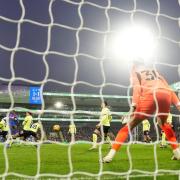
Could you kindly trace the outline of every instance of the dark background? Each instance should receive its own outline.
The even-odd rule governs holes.
[[[109,0],[85,0],[83,5],[80,0],[69,1],[61,0],[52,1],[48,0],[22,0],[24,9],[18,0],[0,0],[0,75],[2,84],[7,84],[9,80],[13,77],[13,71],[16,78],[26,78],[35,82],[40,85],[47,75],[48,81],[45,83],[44,90],[48,91],[70,92],[73,86],[73,91],[77,93],[99,93],[102,88],[104,94],[110,94],[127,95],[127,87],[119,87],[108,84],[101,86],[103,83],[115,83],[116,85],[129,86],[129,74],[127,64],[113,59],[102,58],[105,51],[103,42],[108,26],[108,19],[110,23],[110,30],[114,31],[130,23],[131,16],[135,22],[141,23],[149,27],[159,38],[159,48],[155,57],[159,63],[166,63],[174,65],[178,65],[180,60],[180,51],[179,47],[180,35],[180,29],[178,23],[178,19],[180,16],[180,7],[177,0],[160,0],[159,6],[155,0],[135,0],[136,4],[131,0],[111,0],[111,7],[106,11]],[[179,82],[178,67],[160,64],[156,67],[167,79],[170,83]],[[28,83],[19,79],[17,79],[11,84],[25,84],[30,85],[34,82]],[[49,48],[48,47],[48,26],[50,31]],[[49,68],[49,74],[45,65],[45,60]],[[18,22],[19,24],[19,39],[17,39],[18,31]],[[73,81],[79,82],[72,86]],[[10,69],[10,61],[13,65]],[[53,12],[51,17],[49,12]],[[83,82],[91,83],[89,85]],[[11,50],[16,47],[15,51]]]

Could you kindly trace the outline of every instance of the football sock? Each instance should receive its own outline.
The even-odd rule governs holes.
[[[112,149],[116,150],[116,151],[120,148],[122,144],[120,143],[125,143],[123,142],[127,139],[129,130],[128,131],[128,126],[127,125],[125,126],[119,130],[119,131],[115,139],[115,141],[112,146]]]
[[[161,126],[161,127],[165,134],[167,139],[170,143],[177,143],[175,144],[171,144],[172,149],[174,149],[178,148],[178,146],[175,134],[172,128],[169,124],[165,123],[165,124]]]

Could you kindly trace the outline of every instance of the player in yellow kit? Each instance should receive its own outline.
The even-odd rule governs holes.
[[[100,121],[96,126],[96,128],[93,133],[93,144],[91,148],[90,149],[90,150],[98,148],[97,147],[97,139],[98,135],[101,136],[99,135],[104,135],[104,138],[107,142],[107,137],[110,144],[110,140],[108,136],[108,132],[110,128],[110,123],[112,119],[112,117],[106,101],[105,101],[103,102],[102,102],[101,106],[102,110],[101,112]]]
[[[13,142],[12,139],[12,137],[9,133],[9,128],[8,119],[9,118],[5,117],[0,121],[0,127],[1,131],[0,134],[3,138],[4,141],[6,141],[6,146],[7,148],[11,146]]]
[[[150,128],[150,124],[148,120],[146,118],[145,121],[144,119],[142,123],[143,127],[144,141],[145,142],[149,143],[151,140],[151,139],[149,135]]]
[[[38,138],[38,131],[39,133],[42,127],[42,124],[39,122],[35,122],[37,123],[33,123],[30,128],[30,131],[29,136],[33,136],[35,139],[36,141]]]
[[[69,126],[69,128],[68,132],[71,136],[71,141],[74,142],[75,142],[75,141],[76,127],[74,123],[75,122],[71,122]]]
[[[33,122],[33,118],[31,113],[30,112],[26,112],[26,116],[22,124],[23,126],[23,133],[20,135],[24,137],[24,140],[26,140],[26,138],[30,136],[30,129]]]
[[[3,137],[4,141],[6,140],[8,135],[9,127],[7,120],[7,117],[4,117],[0,122],[0,128],[1,130],[0,135]]]

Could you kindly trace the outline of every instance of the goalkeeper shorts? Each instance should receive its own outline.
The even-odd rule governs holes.
[[[160,119],[165,120],[166,120],[170,111],[171,101],[171,92],[167,90],[163,89],[159,89],[155,92],[154,96],[153,94],[149,94],[142,97],[140,97],[140,99],[136,109],[134,113],[135,119],[143,120],[150,117],[151,116],[155,113],[157,113],[157,115]]]

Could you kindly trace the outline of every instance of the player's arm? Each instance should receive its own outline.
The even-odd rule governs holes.
[[[25,117],[25,118],[22,124],[23,126],[27,123],[28,119],[28,117]]]
[[[26,123],[31,122],[30,126],[33,124],[32,119],[32,117],[31,116],[27,116],[27,118],[26,116],[23,122],[23,125],[26,125]]]
[[[163,76],[160,76],[160,77],[163,82],[167,87],[167,88],[172,90],[171,96],[171,100],[172,104],[174,104],[180,112],[180,101],[176,94],[173,90],[169,85]]]
[[[132,106],[130,111],[132,111],[132,113],[135,109],[139,101],[139,98],[141,94],[141,89],[140,78],[141,78],[139,74],[135,72],[134,68],[135,69],[134,67],[132,70],[130,79],[133,90],[132,99]]]

